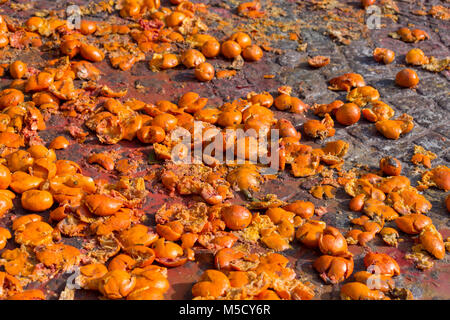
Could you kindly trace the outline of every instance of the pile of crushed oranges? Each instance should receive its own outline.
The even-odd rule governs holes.
[[[171,0],[172,8],[161,6],[159,0],[123,0],[116,8],[120,16],[131,22],[127,25],[82,20],[78,29],[69,28],[66,21],[55,16],[43,17],[36,16],[19,23],[0,15],[0,50],[35,48],[55,51],[59,56],[49,60],[40,69],[18,60],[0,64],[1,76],[13,79],[8,88],[0,91],[0,264],[0,299],[47,299],[44,290],[26,288],[32,282],[46,282],[62,273],[78,270],[75,281],[81,290],[96,290],[103,298],[136,300],[163,299],[171,286],[167,270],[195,261],[197,249],[207,249],[214,257],[214,262],[192,286],[193,299],[314,299],[317,289],[306,279],[300,279],[283,254],[294,241],[321,254],[312,265],[325,284],[345,283],[340,290],[341,299],[412,299],[412,293],[406,288],[396,287],[394,277],[402,273],[395,259],[387,254],[367,251],[364,258],[365,270],[355,271],[350,245],[367,246],[377,235],[389,246],[396,247],[404,234],[415,237],[417,243],[407,255],[420,270],[431,269],[436,259],[444,259],[450,243],[440,234],[427,214],[433,206],[420,192],[431,187],[450,191],[450,169],[445,166],[432,167],[433,153],[418,146],[410,162],[427,168],[417,188],[402,173],[401,162],[393,157],[380,158],[380,174],[342,169],[350,144],[341,140],[327,140],[320,149],[301,143],[302,133],[287,119],[277,119],[271,108],[303,115],[309,109],[322,120],[307,120],[302,127],[304,135],[325,141],[336,134],[335,121],[344,126],[355,125],[362,117],[374,124],[379,133],[388,139],[399,139],[414,128],[413,118],[407,113],[394,118],[394,110],[381,100],[378,90],[367,85],[361,74],[347,73],[329,80],[329,90],[348,91],[346,103],[340,100],[309,106],[291,94],[291,87],[280,87],[276,98],[267,92],[249,92],[247,96],[215,107],[209,106],[207,97],[188,91],[176,101],[140,101],[98,83],[102,72],[94,65],[108,57],[112,67],[127,71],[138,61],[148,60],[149,72],[161,72],[181,65],[193,71],[199,81],[232,76],[229,70],[216,71],[207,60],[220,56],[235,63],[258,61],[263,57],[263,51],[245,32],[237,32],[220,41],[207,33],[208,28],[200,17],[206,6],[185,1]],[[279,149],[267,151],[279,155],[279,169],[299,178],[317,176],[323,179],[309,191],[316,198],[333,198],[337,188],[343,188],[350,198],[349,209],[361,215],[349,221],[355,227],[344,232],[320,220],[327,209],[301,199],[286,203],[271,193],[260,200],[251,197],[267,181],[278,177],[261,175],[262,164],[250,162],[259,135],[269,135],[271,129],[279,129]],[[92,153],[86,161],[108,172],[119,174],[114,182],[91,178],[71,159],[58,159],[57,152],[73,143],[83,144],[89,134],[94,134],[102,144],[113,145],[125,140],[151,146],[159,166],[150,179],[161,186],[167,194],[185,197],[188,201],[165,204],[154,214],[155,225],[148,224],[147,212],[141,210],[149,191],[144,177],[133,177],[129,161],[119,160],[110,152]],[[255,129],[257,136],[243,137],[246,149],[240,154],[244,163],[177,164],[172,161],[172,150],[177,145],[170,134],[179,127],[193,133],[195,121],[201,122],[204,130],[215,129],[234,150],[240,141],[237,137],[226,133],[226,129]],[[69,131],[75,143],[60,135],[51,141],[43,141],[39,135],[54,114],[81,119],[87,129],[70,126]],[[404,69],[395,77],[399,87],[414,87],[420,81],[413,69]],[[259,19],[264,14],[258,1],[240,4],[238,11],[241,15]],[[407,54],[408,65],[428,65],[431,60],[418,50]],[[390,49],[376,48],[373,59],[386,64],[391,63],[395,55]],[[409,42],[428,39],[423,33],[399,29],[398,36]],[[244,205],[232,204],[236,192],[243,192],[250,200]],[[312,58],[310,64],[318,69],[329,63],[329,57]],[[59,299],[74,299],[74,289],[66,288]],[[69,238],[84,239],[80,248],[65,243]],[[29,215],[14,215],[15,205],[20,205]],[[368,282],[375,279],[382,285],[372,289]],[[215,142],[211,136],[201,148]],[[450,196],[446,196],[446,207],[450,212]],[[256,243],[260,250],[251,251]]]

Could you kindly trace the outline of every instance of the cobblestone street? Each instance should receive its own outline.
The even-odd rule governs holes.
[[[411,179],[411,185],[416,186],[424,171],[410,162],[416,145],[435,153],[438,157],[431,162],[433,167],[450,164],[450,69],[437,73],[409,66],[417,72],[420,82],[415,89],[400,88],[395,82],[396,73],[406,67],[405,56],[411,48],[420,48],[427,54],[440,59],[450,56],[450,21],[413,13],[424,3],[427,10],[434,5],[449,6],[449,1],[383,1],[378,6],[382,13],[381,24],[378,29],[369,30],[364,22],[367,17],[358,0],[299,1],[289,0],[260,0],[266,16],[253,20],[237,15],[236,10],[239,1],[195,0],[209,6],[209,14],[204,17],[211,34],[221,40],[236,30],[246,30],[265,51],[262,60],[236,67],[237,74],[229,79],[216,79],[203,83],[194,78],[192,70],[179,68],[154,73],[148,69],[148,59],[138,62],[128,71],[113,70],[107,59],[95,65],[103,72],[100,82],[116,90],[128,88],[128,96],[147,102],[165,99],[176,102],[184,92],[193,91],[209,99],[208,105],[219,106],[228,101],[246,97],[248,93],[266,91],[276,98],[279,86],[292,86],[292,94],[311,106],[315,104],[326,104],[338,99],[346,102],[347,92],[328,90],[329,79],[351,72],[362,74],[368,85],[378,89],[381,99],[395,110],[395,118],[406,112],[414,118],[414,129],[397,140],[387,139],[377,131],[374,124],[363,119],[353,125],[345,127],[335,122],[336,136],[324,141],[310,139],[304,134],[302,124],[309,119],[318,119],[311,110],[302,115],[274,110],[275,117],[289,119],[302,134],[302,143],[317,147],[331,140],[345,140],[351,145],[345,159],[344,169],[365,168],[370,172],[379,173],[379,162],[382,157],[393,156],[402,162],[402,174]],[[443,260],[435,260],[434,268],[421,272],[405,256],[414,244],[412,237],[400,234],[403,240],[397,248],[388,246],[378,237],[368,244],[370,249],[354,245],[348,247],[354,255],[355,271],[363,270],[363,256],[369,250],[387,253],[397,260],[403,273],[395,278],[396,284],[411,290],[415,299],[450,299],[450,259],[448,253]],[[283,201],[304,200],[311,201],[318,207],[326,207],[327,211],[321,218],[325,223],[344,230],[351,229],[350,218],[358,215],[348,209],[350,198],[342,188],[337,189],[335,199],[317,199],[308,192],[320,177],[296,178],[288,171],[283,171],[277,179],[267,181],[254,197],[275,193]],[[58,158],[70,159],[81,164],[83,171],[96,178],[102,177],[113,178],[113,174],[100,172],[84,158],[90,153],[113,149],[124,155],[138,150],[146,153],[150,147],[124,140],[115,145],[102,145],[94,135],[89,135],[84,145],[72,144],[67,149],[58,151]],[[191,288],[203,272],[212,266],[214,257],[209,251],[200,249],[196,254],[196,261],[167,271],[171,287],[166,297],[170,299],[192,299]],[[339,299],[340,285],[325,285],[311,265],[320,253],[304,248],[294,240],[291,249],[284,251],[300,279],[313,283],[316,287],[316,299]],[[433,205],[428,215],[444,238],[450,237],[450,219],[444,201],[448,193],[436,188],[429,188],[422,193]],[[19,19],[26,19],[37,9],[64,10],[66,1],[40,1],[32,3],[34,7],[15,12],[9,6],[1,6],[0,14]],[[143,209],[150,217],[146,224],[153,225],[153,214],[162,204],[177,200],[180,196],[170,196],[158,187],[148,186],[150,192]],[[47,124],[47,129],[38,134],[47,142],[57,136],[67,134],[67,127],[78,122],[54,114]],[[431,38],[417,43],[407,43],[388,35],[405,26],[425,30]],[[387,65],[376,62],[373,57],[373,50],[378,47],[395,50],[395,61]],[[28,50],[18,54],[15,58],[37,65],[52,56],[37,56],[36,52]],[[309,56],[330,56],[331,64],[319,69],[311,68],[307,62]],[[64,287],[68,274],[64,274],[45,285],[53,291],[55,298]],[[230,62],[219,57],[209,61],[217,69],[230,69]],[[76,297],[80,299],[94,298],[97,294],[86,291],[76,291]],[[240,193],[235,193],[234,203],[243,204],[246,198]],[[100,22],[108,14],[99,12],[89,18]],[[3,77],[0,81],[0,89],[5,89],[12,81]],[[82,240],[71,237],[67,242],[78,246]],[[74,0],[74,4],[83,5],[86,1]],[[139,168],[143,172],[152,166],[147,165]],[[391,3],[396,3],[398,11],[392,8]],[[16,214],[24,213],[24,209],[17,209]],[[169,5],[169,1],[161,1],[163,5]],[[12,1],[22,4],[26,1]]]

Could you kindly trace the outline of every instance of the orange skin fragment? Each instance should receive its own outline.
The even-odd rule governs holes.
[[[399,176],[401,173],[402,166],[399,160],[393,157],[387,156],[389,157],[385,157],[380,160],[380,168],[384,174],[391,176]]]
[[[98,289],[104,296],[110,299],[120,299],[126,297],[133,289],[136,284],[136,278],[125,271],[121,270],[114,270],[107,273],[101,278],[99,282]]]
[[[23,150],[19,150],[15,152],[8,155],[6,159],[7,161],[7,165],[9,169],[11,172],[22,171],[28,171],[28,170],[32,165],[34,161],[34,160],[29,152]]]
[[[141,245],[135,245],[126,248],[125,251],[128,255],[136,261],[136,267],[140,268],[144,268],[151,265],[154,262],[156,255],[154,250],[148,247]]]
[[[358,212],[362,210],[364,206],[365,198],[366,196],[363,194],[359,194],[351,199],[349,203],[349,208],[350,210]]]
[[[123,203],[122,201],[108,196],[103,194],[95,194],[93,195],[89,195],[85,197],[85,203],[89,210],[94,214],[100,216],[108,216],[112,215],[118,211],[122,207]]]
[[[239,270],[239,267],[238,267],[232,263],[234,262],[232,261],[241,259],[244,255],[244,253],[242,252],[237,251],[231,248],[225,248],[221,249],[216,253],[214,261],[215,261],[215,267],[219,270]]]
[[[211,80],[213,79],[215,75],[215,71],[214,66],[209,63],[205,62],[200,64],[195,68],[194,74],[197,79],[202,82],[206,82]]]
[[[361,116],[361,111],[359,107],[354,103],[345,103],[343,106],[336,110],[336,120],[341,124],[347,126],[349,126],[358,122]]]
[[[320,171],[322,167],[320,165],[320,157],[311,153],[299,153],[295,158],[291,165],[292,174],[296,177],[305,177],[314,175]]]
[[[322,140],[328,137],[331,137],[335,135],[334,122],[329,114],[325,114],[325,118],[321,121],[317,120],[309,120],[303,124],[303,129],[306,135],[311,137],[315,139],[318,138]]]
[[[216,77],[218,79],[231,78],[235,76],[237,74],[236,70],[219,70],[218,72],[217,70]]]
[[[261,9],[261,5],[259,1],[253,1],[251,2],[245,2],[240,4],[237,9],[237,12],[241,15],[251,18],[259,18],[264,16],[266,14],[262,11],[260,11]]]
[[[339,231],[339,230],[331,226],[327,226],[320,235],[318,241],[318,245],[321,252],[326,255],[331,255],[336,256],[341,255],[345,255],[348,251],[347,247],[347,243],[345,239]]]
[[[56,166],[53,159],[49,158],[45,158],[41,158],[35,159],[29,171],[30,172],[35,176],[45,179],[50,179],[54,177],[56,173]]]
[[[27,190],[22,195],[21,202],[23,208],[31,211],[38,212],[44,211],[50,208],[53,204],[53,197],[51,193],[47,191],[37,190]]]
[[[330,283],[335,284],[343,281],[351,275],[353,271],[353,259],[351,256],[347,257],[335,257],[327,255],[323,255],[315,260],[313,266],[320,275],[325,283]]]
[[[40,73],[36,75],[32,75],[28,80],[25,86],[25,92],[42,91],[48,89],[53,82],[54,81],[54,77],[50,73],[46,72],[40,72]]]
[[[405,56],[406,63],[413,65],[419,66],[421,65],[428,64],[429,60],[429,59],[422,50],[418,48],[414,48],[407,52],[406,57]]]
[[[376,199],[369,199],[365,201],[365,202],[363,210],[366,215],[373,219],[377,218],[379,219],[380,218],[387,221],[391,221],[396,219],[399,215],[394,209],[386,205],[381,201]]]
[[[176,241],[180,239],[183,233],[184,229],[183,224],[179,221],[172,221],[163,225],[161,224],[157,224],[156,227],[156,232],[162,237],[170,241]]]
[[[429,35],[424,31],[419,29],[414,29],[412,30],[406,27],[403,27],[398,30],[397,29],[397,34],[401,39],[402,41],[410,43],[414,43],[428,39],[429,39]]]
[[[301,243],[309,248],[317,248],[319,244],[319,239],[326,227],[326,223],[322,221],[310,220],[298,228],[295,235],[296,239],[300,241]]]
[[[408,133],[413,129],[414,125],[412,117],[406,114],[404,114],[395,120],[382,120],[375,123],[376,129],[383,135],[389,139],[397,140],[402,134]]]
[[[444,259],[446,251],[442,236],[436,229],[433,225],[427,227],[420,233],[419,238],[420,242],[424,248],[426,250],[437,259]]]
[[[11,198],[3,194],[0,194],[0,217],[4,216],[7,212],[13,208],[13,203]]]
[[[179,98],[178,104],[179,108],[183,109],[183,111],[190,113],[194,113],[204,108],[208,102],[208,98],[201,98],[198,93],[192,92],[188,92],[183,95]]]
[[[261,237],[261,242],[267,246],[268,248],[272,249],[277,252],[286,250],[290,248],[288,239],[287,239],[283,237],[279,234],[275,232],[271,233],[271,234]]]
[[[248,284],[249,280],[249,278],[247,272],[243,271],[230,271],[228,274],[228,278],[230,282],[231,287],[236,288],[238,288]]]
[[[384,293],[386,293],[390,291],[394,288],[395,288],[395,283],[393,279],[389,276],[383,275],[378,275],[365,271],[359,271],[354,274],[354,278],[356,281],[367,285],[372,280],[377,281],[374,283],[378,286],[377,287],[376,289],[381,291]]]
[[[33,222],[42,221],[42,216],[41,216],[37,214],[28,214],[30,215],[25,215],[18,217],[17,218],[13,220],[13,223],[12,228],[14,232],[20,228],[22,228],[29,223]]]
[[[263,52],[261,48],[259,46],[255,45],[251,45],[249,46],[244,48],[242,52],[242,54],[243,58],[247,61],[259,61],[263,56]]]
[[[373,53],[373,58],[374,56],[375,61],[384,63],[385,64],[389,64],[393,62],[395,58],[395,52],[391,50],[384,48],[376,48]]]
[[[365,82],[363,77],[361,75],[354,73],[348,73],[341,76],[337,77],[334,78],[329,81],[330,86],[329,89],[339,91],[349,91],[353,88],[357,87],[361,87],[365,86]]]
[[[296,97],[293,97],[288,94],[284,93],[282,93],[274,100],[274,104],[276,109],[283,111],[288,111],[294,113],[301,114],[305,112],[309,107],[308,105],[303,102],[303,101]]]
[[[266,210],[265,214],[271,219],[273,223],[277,225],[283,222],[284,221],[291,223],[293,222],[293,216],[292,212],[290,212],[284,209],[280,208],[270,208]]]
[[[324,117],[327,113],[330,114],[335,114],[338,109],[345,104],[340,100],[336,100],[328,104],[314,104],[312,107],[314,114],[320,116],[320,117]]]
[[[136,133],[139,140],[144,143],[150,143],[150,144],[163,142],[166,136],[166,134],[163,128],[155,125],[151,125],[153,126],[142,126]]]
[[[83,58],[89,61],[94,62],[99,62],[103,60],[104,58],[104,54],[101,50],[96,47],[92,45],[84,44],[82,43],[80,46],[80,53]]]
[[[414,154],[411,158],[411,162],[416,165],[422,164],[425,167],[429,169],[431,169],[431,160],[429,156],[424,154]]]
[[[276,128],[281,131],[279,133],[281,137],[289,137],[298,138],[299,141],[301,137],[301,135],[295,128],[289,120],[283,119],[279,119],[276,125]]]
[[[11,183],[12,179],[10,170],[5,166],[0,164],[0,189],[7,189]]]
[[[274,101],[274,100],[271,94],[267,92],[257,93],[256,93],[253,92],[248,94],[247,99],[254,104],[259,104],[264,107],[269,108],[273,105]]]
[[[329,64],[330,62],[330,57],[322,56],[313,56],[315,57],[308,58],[308,63],[311,67],[316,68],[320,68],[325,66]]]
[[[100,165],[106,170],[110,171],[114,169],[114,161],[111,157],[106,154],[96,153],[97,154],[92,154],[88,159],[88,163],[92,164],[93,163],[99,164]]]
[[[343,300],[381,300],[385,298],[385,295],[381,291],[369,289],[366,285],[359,282],[351,282],[344,284],[341,288],[340,295]]]
[[[283,209],[294,213],[304,219],[308,219],[312,217],[314,214],[315,207],[313,203],[308,201],[307,201],[298,200],[294,202],[287,205],[283,207]]]
[[[399,234],[397,230],[393,228],[385,227],[381,230],[380,235],[381,235],[384,242],[389,245],[394,247],[398,247]]]
[[[55,268],[58,270],[66,270],[73,266],[78,265],[80,261],[81,256],[81,252],[76,248],[72,246],[60,243],[56,244],[51,244],[40,246],[35,249],[36,254],[36,258],[41,262],[48,268]]]
[[[443,165],[439,165],[431,170],[426,172],[422,175],[422,179],[421,183],[423,187],[434,186],[445,191],[450,190],[450,168]]]
[[[370,6],[375,4],[376,2],[376,0],[361,0],[361,5],[365,8],[369,7]]]
[[[23,137],[22,137],[18,134],[17,134],[10,132],[1,132],[0,135],[0,143],[4,145],[9,148],[18,148],[24,146],[24,142]]]
[[[144,301],[151,300],[164,300],[164,298],[163,293],[159,290],[152,288],[148,288],[150,289],[145,289],[135,290],[130,293],[127,297],[127,300],[146,300]]]
[[[81,287],[90,290],[99,290],[99,282],[108,271],[105,265],[98,263],[93,263],[86,265],[80,267],[80,276],[79,280]]]
[[[80,31],[83,35],[87,35],[92,34],[97,30],[97,27],[96,22],[92,21],[85,20],[81,20],[80,25]]]
[[[236,57],[241,54],[242,50],[242,49],[238,42],[231,40],[226,40],[228,41],[224,41],[221,45],[221,54],[225,57],[229,59],[232,59]]]
[[[378,188],[383,192],[387,194],[403,189],[405,189],[410,186],[410,182],[408,178],[404,176],[393,176],[384,179],[378,184]]]
[[[194,246],[198,239],[198,235],[194,233],[186,232],[188,233],[183,233],[181,237],[182,247],[184,249],[192,248]]]
[[[416,189],[412,188],[408,188],[395,192],[391,192],[388,197],[387,203],[391,204],[394,209],[401,214],[404,215],[412,213],[427,213],[432,207],[431,203],[422,195],[418,193]]]
[[[11,63],[9,67],[9,71],[11,75],[14,79],[20,79],[24,77],[27,71],[27,64],[19,60],[17,60],[12,63]]]
[[[8,300],[45,300],[45,296],[43,292],[41,290],[37,289],[29,289],[31,290],[26,290],[21,293],[18,293],[8,297]]]
[[[14,295],[17,294],[22,293],[23,291],[22,285],[21,285],[19,280],[12,276],[4,272],[0,272],[0,298],[4,299]]]
[[[402,87],[407,88],[412,88],[417,86],[420,80],[417,74],[414,70],[410,69],[403,69],[397,73],[395,80],[396,84]]]
[[[117,255],[112,259],[108,265],[108,271],[119,270],[129,272],[133,269],[136,264],[136,261],[128,255],[124,254],[121,254]]]
[[[192,293],[194,297],[211,297],[216,298],[222,296],[226,290],[230,288],[230,282],[226,275],[220,271],[214,270],[206,270],[203,274],[200,279],[192,288]]]
[[[240,230],[246,228],[250,223],[252,219],[252,215],[250,211],[244,207],[235,205],[227,207],[222,208],[222,219],[224,220],[227,227],[233,230]]]
[[[121,232],[118,237],[123,247],[126,248],[138,245],[149,246],[153,244],[159,238],[157,234],[152,230],[146,226],[141,224],[137,224],[132,227],[128,229]]]
[[[167,269],[155,266],[149,266],[148,268],[140,269],[136,269],[131,273],[136,276],[136,285],[131,293],[128,295],[127,300],[161,300],[164,298],[164,294],[170,287],[169,283],[167,279]]]
[[[7,243],[7,240],[11,238],[12,236],[9,230],[5,228],[1,227],[0,228],[0,250],[4,249]]]
[[[48,160],[50,162],[55,162],[56,160],[56,153],[51,149],[47,149],[45,146],[41,145],[33,145],[28,148],[27,151],[31,156],[34,160],[36,160],[44,158]]]
[[[4,259],[3,265],[6,272],[13,276],[28,276],[33,274],[35,268],[33,264],[30,263],[29,258],[29,254],[24,250],[18,248],[11,250],[4,250],[2,253],[1,258]]]
[[[368,104],[369,108],[365,107],[367,108],[362,109],[362,114],[365,119],[371,122],[375,122],[383,120],[388,120],[394,116],[395,112],[390,106],[383,102],[379,100],[375,100],[377,101],[370,101]]]
[[[188,68],[194,68],[201,64],[205,62],[206,60],[202,53],[197,50],[193,49],[187,49],[181,56],[181,60],[182,64],[186,66]]]
[[[0,92],[0,109],[4,109],[4,108],[12,106],[16,106],[24,101],[24,96],[22,92],[22,91],[15,89],[5,89],[1,91]]]
[[[83,80],[91,80],[95,81],[99,79],[100,77],[100,70],[95,67],[94,66],[94,65],[87,61],[81,60],[83,61],[79,61],[71,62],[71,68],[77,78]]]
[[[371,241],[375,236],[375,232],[368,231],[364,231],[357,229],[353,229],[346,233],[346,239],[349,244],[355,244],[357,243],[362,246],[367,246],[367,243]]]
[[[257,295],[255,299],[258,300],[281,300],[277,293],[272,290],[271,290],[268,289],[261,292]]]
[[[35,222],[30,222],[24,225],[19,226],[15,231],[15,241],[20,244],[35,246],[51,243],[53,238],[53,228],[48,224],[44,222],[40,221],[33,221]]]
[[[393,258],[386,254],[382,253],[376,253],[368,252],[364,258],[364,265],[368,268],[372,266],[378,267],[380,274],[388,276],[395,276],[400,274],[400,268],[397,262]]]
[[[174,242],[168,241],[162,238],[160,238],[154,243],[152,247],[156,255],[155,260],[165,266],[170,267],[174,267],[179,266],[184,264],[188,261],[188,257],[184,253],[183,248]]]
[[[202,45],[201,51],[206,58],[213,58],[219,55],[220,51],[220,44],[216,39],[212,39],[207,41]]]
[[[313,289],[305,285],[301,284],[294,288],[291,298],[294,300],[311,300],[314,298],[315,294]]]

